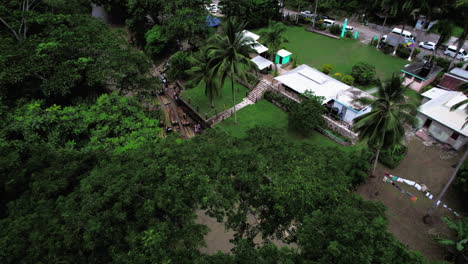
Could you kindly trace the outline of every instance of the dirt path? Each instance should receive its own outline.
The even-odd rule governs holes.
[[[386,172],[399,177],[425,184],[429,187],[431,194],[438,195],[448,180],[453,170],[452,166],[456,164],[458,160],[458,156],[445,159],[443,150],[437,146],[426,146],[417,137],[412,137],[408,144],[409,148],[408,153],[405,158],[397,168],[392,170],[385,167],[379,163],[377,171],[377,177],[369,179],[367,183],[358,188],[358,192],[364,199],[381,201],[387,208],[386,214],[389,220],[389,231],[405,244],[411,249],[420,251],[426,256],[434,260],[443,260],[446,251],[433,239],[434,235],[450,236],[445,224],[441,220],[441,216],[449,216],[453,218],[454,214],[446,209],[439,207],[436,211],[433,225],[425,225],[422,220],[428,208],[433,204],[434,200],[429,200],[424,194],[405,184],[398,185],[418,197],[418,201],[411,201],[408,195],[402,193],[394,186],[382,181],[383,174]],[[441,201],[461,213],[462,207],[461,202],[454,191],[449,189],[446,197]]]

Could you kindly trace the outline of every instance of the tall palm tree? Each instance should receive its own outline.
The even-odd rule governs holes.
[[[187,84],[188,87],[194,87],[202,83],[206,84],[205,85],[205,95],[210,99],[211,107],[214,108],[214,98],[221,95],[221,87],[215,82],[216,74],[213,70],[210,64],[210,58],[207,50],[202,50],[193,56],[189,57],[189,60],[192,66],[187,72],[190,75],[191,79]]]
[[[439,37],[432,54],[429,60],[430,62],[435,57],[440,46],[449,40],[452,35],[454,29],[454,25],[451,20],[445,19],[441,19],[443,20],[439,20],[439,22],[432,28],[435,30],[440,34]]]
[[[416,120],[414,116],[416,109],[415,104],[407,103],[404,94],[406,87],[402,86],[402,82],[399,76],[393,75],[391,79],[383,85],[379,82],[377,98],[371,102],[372,111],[360,116],[355,119],[354,128],[359,134],[360,140],[367,141],[368,146],[376,151],[376,155],[373,168],[373,174],[374,176],[381,149],[386,149],[401,142],[404,136],[405,132],[403,125],[407,123],[415,124]]]
[[[243,32],[246,25],[246,22],[240,22],[235,18],[230,17],[222,27],[222,33],[214,35],[209,41],[207,47],[208,54],[210,58],[210,66],[217,75],[216,81],[222,87],[228,75],[231,79],[231,85],[233,97],[234,116],[235,124],[237,124],[237,117],[235,105],[235,95],[234,82],[236,78],[248,82],[250,76],[252,76],[252,70],[256,70],[256,66],[249,58],[249,54],[256,52],[252,49],[257,45],[252,38],[245,36]]]
[[[387,20],[390,15],[391,17],[391,13],[395,13],[395,11],[397,8],[397,1],[387,0],[374,0],[372,4],[373,4],[373,6],[380,8],[380,9],[384,14],[384,20],[382,25],[382,29],[384,28]],[[381,35],[377,42],[377,47],[378,47],[383,36],[384,35]]]
[[[415,17],[415,14],[420,11],[419,10],[414,8],[416,4],[417,0],[403,0],[399,1],[392,1],[395,3],[391,5],[390,13],[395,16],[399,17],[403,22],[402,31],[401,33],[403,33],[405,29],[406,25],[406,23],[411,16]],[[395,45],[393,54],[396,54],[396,52],[403,36],[403,34],[399,34],[401,35],[398,38],[397,44]]]
[[[453,11],[453,18],[456,23],[463,28],[463,30],[457,41],[457,49],[454,57],[453,57],[449,66],[449,71],[453,66],[456,58],[463,46],[467,37],[468,37],[468,0],[457,0],[455,5],[455,9]]]
[[[260,34],[262,41],[262,42],[266,44],[266,46],[270,48],[271,56],[271,61],[274,61],[274,57],[275,53],[279,50],[282,44],[282,43],[287,42],[287,40],[284,36],[284,35],[287,30],[285,26],[282,23],[271,21],[270,20],[268,28],[261,30],[259,34]]]

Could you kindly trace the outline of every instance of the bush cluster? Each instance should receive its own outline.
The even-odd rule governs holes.
[[[276,103],[282,108],[286,111],[288,112],[294,104],[298,104],[296,102],[290,99],[286,98],[286,97],[270,91],[268,91],[264,94],[264,98],[269,101],[272,102]]]
[[[354,80],[353,76],[349,75],[345,75],[341,80],[342,82],[351,86],[354,84],[355,78]]]
[[[321,70],[324,74],[328,74],[327,75],[332,71],[333,67],[331,64],[325,64],[323,65],[322,66]]]
[[[359,62],[352,67],[352,74],[351,72],[352,77],[354,77],[356,83],[363,85],[369,84],[370,83],[375,80],[376,76],[376,71],[374,66],[370,64],[363,62]]]
[[[340,35],[342,30],[342,27],[338,25],[334,24],[333,26],[332,24],[329,28],[330,33],[334,35]]]
[[[408,151],[408,147],[404,145],[400,144],[398,144],[386,150],[382,150],[379,159],[380,162],[391,169],[396,168],[403,159]]]

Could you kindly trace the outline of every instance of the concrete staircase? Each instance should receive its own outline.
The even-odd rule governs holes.
[[[260,81],[257,85],[248,95],[248,99],[255,103],[256,102],[262,99],[263,96],[266,91],[271,88],[271,85],[264,80],[260,80]]]

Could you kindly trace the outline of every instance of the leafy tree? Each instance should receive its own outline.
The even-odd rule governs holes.
[[[326,209],[316,210],[306,217],[303,223],[298,230],[298,244],[304,258],[320,263],[352,263],[356,262],[363,263],[424,263],[424,260],[420,254],[406,251],[401,243],[395,240],[390,234],[385,232],[387,223],[384,213],[385,209],[382,204],[373,202],[367,202],[363,200],[355,195],[350,195],[345,197],[337,207],[327,207]],[[351,217],[354,221],[348,221]]]
[[[167,38],[160,27],[161,26],[155,25],[149,30],[145,33],[146,45],[145,49],[148,54],[155,59],[157,59],[157,56],[162,52],[165,47],[167,43]]]
[[[307,93],[301,102],[301,103],[293,105],[288,114],[288,123],[289,129],[307,137],[314,133],[315,129],[323,125],[324,121],[322,115],[324,114],[325,110],[322,104],[322,98],[316,96],[311,93]]]
[[[0,43],[0,57],[9,59],[7,60],[0,59],[0,66],[4,69],[0,74],[0,93],[6,99],[11,101],[20,97],[37,98],[45,98],[51,103],[71,103],[79,98],[83,98],[98,95],[107,90],[115,90],[123,92],[141,90],[152,86],[151,81],[148,77],[149,61],[142,53],[129,47],[123,32],[110,30],[106,25],[99,21],[90,17],[79,15],[50,14],[51,18],[47,20],[39,20],[35,26],[35,31],[31,32],[32,36],[21,42],[17,43],[10,39]],[[16,65],[11,68],[7,65]]]
[[[403,125],[406,123],[414,124],[416,122],[414,116],[416,108],[413,104],[407,103],[404,94],[405,87],[401,83],[401,79],[397,76],[393,76],[390,80],[383,85],[379,81],[378,93],[377,91],[376,99],[372,101],[371,105],[372,109],[370,112],[357,117],[354,122],[354,127],[359,134],[360,140],[365,140],[370,148],[376,150],[376,155],[374,163],[373,175],[375,172],[381,149],[387,149],[401,142],[404,136],[405,132]]]
[[[219,4],[222,6],[222,12],[228,17],[238,17],[241,21],[245,21],[248,26],[254,28],[260,27],[268,25],[269,21],[277,19],[280,13],[279,10],[278,0],[221,0]]]
[[[360,84],[365,85],[373,81],[376,77],[376,73],[375,68],[373,65],[363,62],[358,62],[360,63],[355,64],[352,68],[351,76],[354,77],[355,81]]]
[[[223,30],[222,34],[217,34],[212,37],[209,42],[207,48],[210,58],[210,66],[217,74],[217,78],[220,82],[219,86],[222,87],[227,77],[230,76],[231,80],[231,87],[233,95],[234,119],[237,125],[237,115],[235,107],[235,97],[234,82],[237,78],[242,80],[247,83],[251,76],[250,70],[256,69],[256,65],[249,59],[249,53],[254,52],[253,48],[256,43],[250,38],[245,36],[243,33],[246,23],[244,22],[240,22],[234,18],[229,18],[223,26]]]

